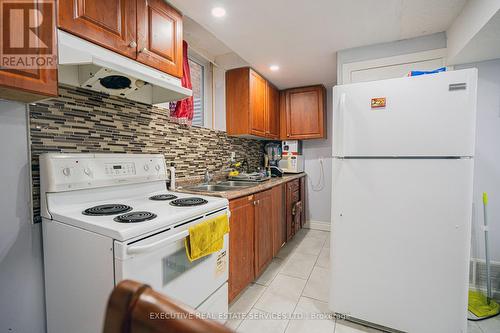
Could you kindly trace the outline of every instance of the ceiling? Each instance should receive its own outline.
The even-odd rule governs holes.
[[[500,58],[500,10],[498,10],[478,32],[469,40],[467,44],[453,59],[452,64],[457,64],[475,62]]]
[[[310,1],[292,0],[169,0],[172,4],[212,34],[231,50],[235,52],[253,67],[281,89],[298,86],[320,83],[331,85],[336,82],[336,54],[339,50],[415,37],[445,31],[460,12],[467,0],[314,0]],[[211,15],[211,9],[218,6],[225,8],[227,13],[224,18],[216,18]],[[272,72],[268,67],[272,64],[280,65],[280,71]]]

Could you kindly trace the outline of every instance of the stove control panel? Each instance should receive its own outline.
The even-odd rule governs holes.
[[[46,191],[63,191],[115,185],[119,184],[147,182],[167,179],[166,170],[166,163],[163,155],[157,154],[83,154],[42,154],[40,161],[40,168],[41,176],[44,180],[42,185]]]
[[[106,175],[117,176],[130,175],[134,175],[136,174],[135,163],[131,162],[127,162],[129,163],[108,163],[104,165],[105,169],[105,173]]]

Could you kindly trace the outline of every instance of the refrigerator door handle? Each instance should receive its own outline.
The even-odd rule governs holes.
[[[343,92],[340,97],[339,106],[339,111],[341,127],[340,139],[339,148],[339,157],[344,157],[345,155],[345,106],[346,94],[347,93]]]

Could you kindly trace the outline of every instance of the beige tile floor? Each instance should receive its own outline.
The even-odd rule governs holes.
[[[330,241],[328,232],[307,229],[303,229],[295,236],[293,240],[285,245],[260,277],[245,290],[230,306],[230,312],[234,314],[244,314],[246,318],[234,318],[228,321],[227,325],[238,332],[247,333],[297,333],[301,332],[314,333],[373,333],[379,331],[339,320],[335,320],[324,316],[318,319],[319,314],[328,313],[328,285],[329,251]],[[473,323],[469,322],[468,333],[500,333],[500,316],[487,320]]]

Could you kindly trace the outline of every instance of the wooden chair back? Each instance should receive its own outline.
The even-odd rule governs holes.
[[[103,333],[222,333],[231,333],[232,331],[223,325],[215,321],[201,318],[196,311],[184,305],[178,303],[155,291],[147,285],[129,280],[124,280],[117,285],[110,296],[107,307]]]

